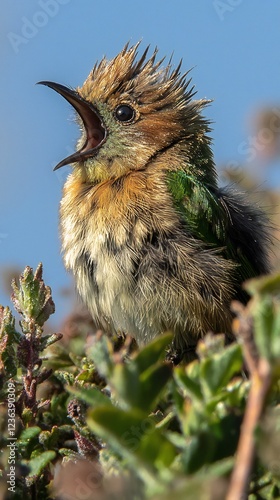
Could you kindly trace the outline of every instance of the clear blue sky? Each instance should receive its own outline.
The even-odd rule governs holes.
[[[58,209],[63,182],[70,170],[66,167],[55,173],[51,170],[57,162],[73,151],[78,133],[70,106],[50,89],[34,85],[38,80],[51,80],[75,87],[83,82],[96,60],[106,54],[109,58],[115,55],[128,40],[134,43],[141,39],[144,45],[158,46],[160,56],[174,54],[174,64],[183,58],[183,71],[193,67],[192,76],[199,96],[215,100],[207,110],[207,116],[215,122],[213,126],[214,153],[218,165],[234,161],[247,162],[246,154],[241,152],[240,143],[249,140],[244,118],[257,106],[268,104],[280,104],[280,0],[226,0],[222,1],[208,0],[81,0],[10,0],[1,4],[0,32],[1,82],[0,102],[1,164],[0,230],[0,271],[10,265],[35,267],[40,260],[44,265],[46,282],[51,285],[58,311],[57,320],[69,312],[70,304],[60,296],[60,290],[72,282],[64,270],[60,253],[58,230]],[[270,183],[280,186],[279,165],[270,172]],[[0,290],[0,303],[8,304],[8,297]]]

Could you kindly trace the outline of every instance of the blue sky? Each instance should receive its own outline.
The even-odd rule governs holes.
[[[1,172],[0,223],[0,271],[15,264],[22,270],[25,265],[36,266],[39,261],[43,262],[46,282],[52,287],[57,309],[57,323],[70,309],[70,303],[59,292],[73,282],[64,270],[60,250],[58,230],[58,210],[62,186],[70,167],[51,172],[56,163],[74,150],[78,132],[70,107],[64,100],[49,89],[34,85],[39,80],[50,80],[74,87],[82,84],[95,62],[105,54],[109,58],[115,55],[127,41],[134,43],[141,39],[143,46],[159,47],[159,56],[174,54],[173,59],[175,64],[183,57],[183,71],[193,67],[192,76],[199,97],[215,99],[205,113],[213,122],[213,148],[217,164],[235,162],[247,163],[246,145],[250,137],[245,120],[257,106],[280,105],[280,2],[276,0],[265,2],[261,0],[117,0],[80,0],[10,0],[1,5],[0,33],[1,81],[0,104]],[[280,188],[279,164],[267,171],[267,183]],[[0,303],[8,304],[8,297],[0,290]]]

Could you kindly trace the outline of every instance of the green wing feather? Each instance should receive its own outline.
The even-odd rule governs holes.
[[[220,247],[226,244],[226,233],[229,222],[229,218],[224,207],[220,202],[216,195],[212,192],[206,184],[201,182],[193,175],[181,170],[179,171],[171,171],[168,175],[168,183],[176,207],[179,211],[183,219],[193,236],[201,240],[206,244]]]
[[[183,170],[170,171],[167,176],[169,188],[176,208],[185,226],[196,239],[201,240],[206,247],[220,249],[223,256],[237,263],[237,280],[240,282],[268,271],[266,250],[267,236],[266,221],[261,211],[246,204],[239,195],[217,188],[210,188],[205,182],[201,182],[196,176]]]

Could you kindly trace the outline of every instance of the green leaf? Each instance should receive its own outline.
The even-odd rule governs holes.
[[[232,457],[220,461],[202,468],[201,470],[191,476],[180,477],[180,480],[174,480],[168,485],[166,485],[165,490],[156,500],[165,500],[204,500],[225,498],[219,494],[221,491],[221,483],[227,485],[227,478],[233,467],[234,463],[234,459]],[[214,482],[217,478],[217,488]]]
[[[132,362],[136,365],[138,374],[140,374],[146,370],[152,365],[164,359],[166,355],[166,349],[170,344],[174,335],[170,333],[167,333],[157,337],[150,343],[140,350],[140,352],[134,357]]]
[[[255,339],[260,355],[264,357],[274,364],[278,366],[280,358],[280,344],[279,340],[280,324],[280,273],[251,280],[245,283],[245,289],[254,296],[249,303],[248,308],[253,318]]]
[[[75,378],[73,374],[65,371],[60,370],[62,371],[57,370],[55,373],[56,378],[64,384],[74,384],[75,380]]]
[[[233,375],[241,370],[243,361],[242,353],[240,345],[235,344],[225,348],[223,352],[215,354],[211,357],[201,360],[201,386],[206,399],[214,395],[225,386],[231,379]]]
[[[64,457],[66,457],[70,460],[77,461],[81,458],[80,457],[79,453],[72,450],[73,449],[65,448],[60,448],[58,452],[60,452],[58,453]]]
[[[127,411],[112,406],[110,407],[106,406],[100,406],[93,410],[89,411],[88,415],[87,422],[91,430],[104,440],[117,452],[135,462],[136,458],[134,451],[139,448],[140,441],[144,433],[147,432],[147,427],[150,429],[155,427],[155,424],[148,417],[144,418],[142,413],[135,409]]]
[[[96,341],[90,348],[87,352],[89,357],[89,358],[93,360],[95,366],[98,367],[98,372],[106,378],[110,376],[114,367],[112,356],[113,352],[113,347],[108,338],[104,335]]]
[[[88,417],[88,424],[92,431],[102,438],[118,453],[131,462],[136,466],[155,467],[160,468],[169,466],[175,456],[175,448],[173,444],[165,438],[163,433],[156,429],[153,420],[148,417],[143,417],[143,414],[135,409],[127,411],[114,407],[109,407],[99,407],[89,412]]]
[[[203,394],[201,390],[200,379],[196,377],[195,378],[190,376],[190,367],[177,367],[174,371],[174,376],[175,380],[179,386],[185,391],[186,391],[189,396],[199,401],[203,401]],[[196,361],[194,363],[198,364]]]
[[[280,272],[262,277],[254,278],[245,282],[244,287],[246,291],[252,295],[260,294],[261,296],[269,294],[276,295],[280,295]]]
[[[217,334],[207,333],[204,338],[199,340],[196,351],[198,355],[199,359],[204,359],[213,355],[216,354],[223,352],[225,348],[225,335],[223,334]]]
[[[142,461],[153,466],[160,471],[170,466],[174,459],[177,453],[174,444],[171,443],[164,434],[157,430],[152,431],[154,432],[147,432],[139,442],[139,450],[135,450],[137,454]]]
[[[40,435],[39,436],[39,441],[44,447],[46,449],[50,448],[51,449],[56,447],[59,439],[60,437],[60,431],[59,427],[55,425],[55,426],[52,427],[51,431],[46,431],[48,430],[41,431]]]
[[[46,349],[46,348],[60,340],[63,336],[61,333],[56,333],[52,334],[44,335],[40,340],[40,351],[42,351]]]
[[[22,456],[29,456],[36,446],[38,446],[38,437],[42,429],[38,426],[34,426],[32,427],[26,427],[21,433],[18,440],[18,445],[19,453],[24,455]]]
[[[235,453],[238,441],[241,418],[234,415],[227,415],[216,422],[211,423],[208,425],[204,425],[202,429],[195,434],[182,453],[182,463],[185,473],[192,474],[200,469],[206,464],[210,464],[227,457]]]
[[[19,439],[19,443],[23,445],[28,444],[30,440],[39,435],[41,431],[41,428],[37,426],[32,426],[34,427],[28,427],[23,430],[20,435]]]
[[[280,324],[280,300],[278,301],[270,296],[265,296],[259,301],[255,305],[253,312],[253,318],[255,330],[255,338],[257,346],[261,355],[271,361],[280,359],[280,344],[279,340]]]
[[[110,382],[118,398],[123,400],[128,406],[136,408],[146,413],[152,410],[156,402],[171,376],[172,370],[171,364],[162,362],[166,355],[166,348],[170,343],[172,339],[172,335],[166,334],[157,338],[152,342],[146,346],[134,357],[127,363],[119,363],[114,365],[111,370]]]
[[[183,467],[186,474],[191,474],[195,472],[201,468],[205,464],[210,462],[214,452],[216,444],[214,436],[210,433],[205,431],[192,437],[190,441],[183,452],[181,458]]]
[[[80,388],[69,386],[67,386],[66,389],[68,392],[72,394],[77,398],[83,401],[92,407],[107,405],[110,406],[112,405],[110,398],[102,393],[99,389],[93,387],[89,388],[85,388],[81,387]]]
[[[34,483],[39,477],[42,473],[45,468],[54,460],[56,456],[56,452],[49,450],[51,451],[46,451],[40,454],[32,459],[25,464],[28,465],[28,466],[30,470],[28,475],[26,478],[27,484],[30,485]]]
[[[152,410],[156,402],[171,376],[172,368],[170,364],[165,364],[152,366],[141,373],[137,372],[138,365],[132,360],[129,364],[123,365],[116,365],[113,373],[112,384],[118,396],[131,407],[135,407],[144,412],[148,412]]]
[[[4,370],[5,377],[8,379],[16,376],[17,372],[18,363],[18,359],[16,351],[16,345],[21,341],[22,335],[18,333],[15,329],[15,320],[13,316],[9,307],[3,308],[5,307],[0,306],[0,372]]]
[[[12,283],[13,290],[12,299],[14,306],[18,313],[22,315],[26,321],[33,319],[38,325],[42,326],[49,317],[56,310],[52,299],[50,287],[46,286],[42,278],[42,264],[39,264],[34,274],[33,269],[28,266],[25,268],[19,280],[19,284],[18,286],[14,280]]]

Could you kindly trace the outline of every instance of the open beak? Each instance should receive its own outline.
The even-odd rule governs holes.
[[[37,83],[50,87],[64,97],[75,109],[81,118],[83,123],[86,134],[86,139],[84,144],[81,149],[64,159],[55,166],[54,171],[65,165],[76,162],[83,161],[88,158],[94,156],[98,150],[106,140],[107,131],[96,109],[79,95],[77,91],[68,88],[60,84],[48,81],[41,81]]]

